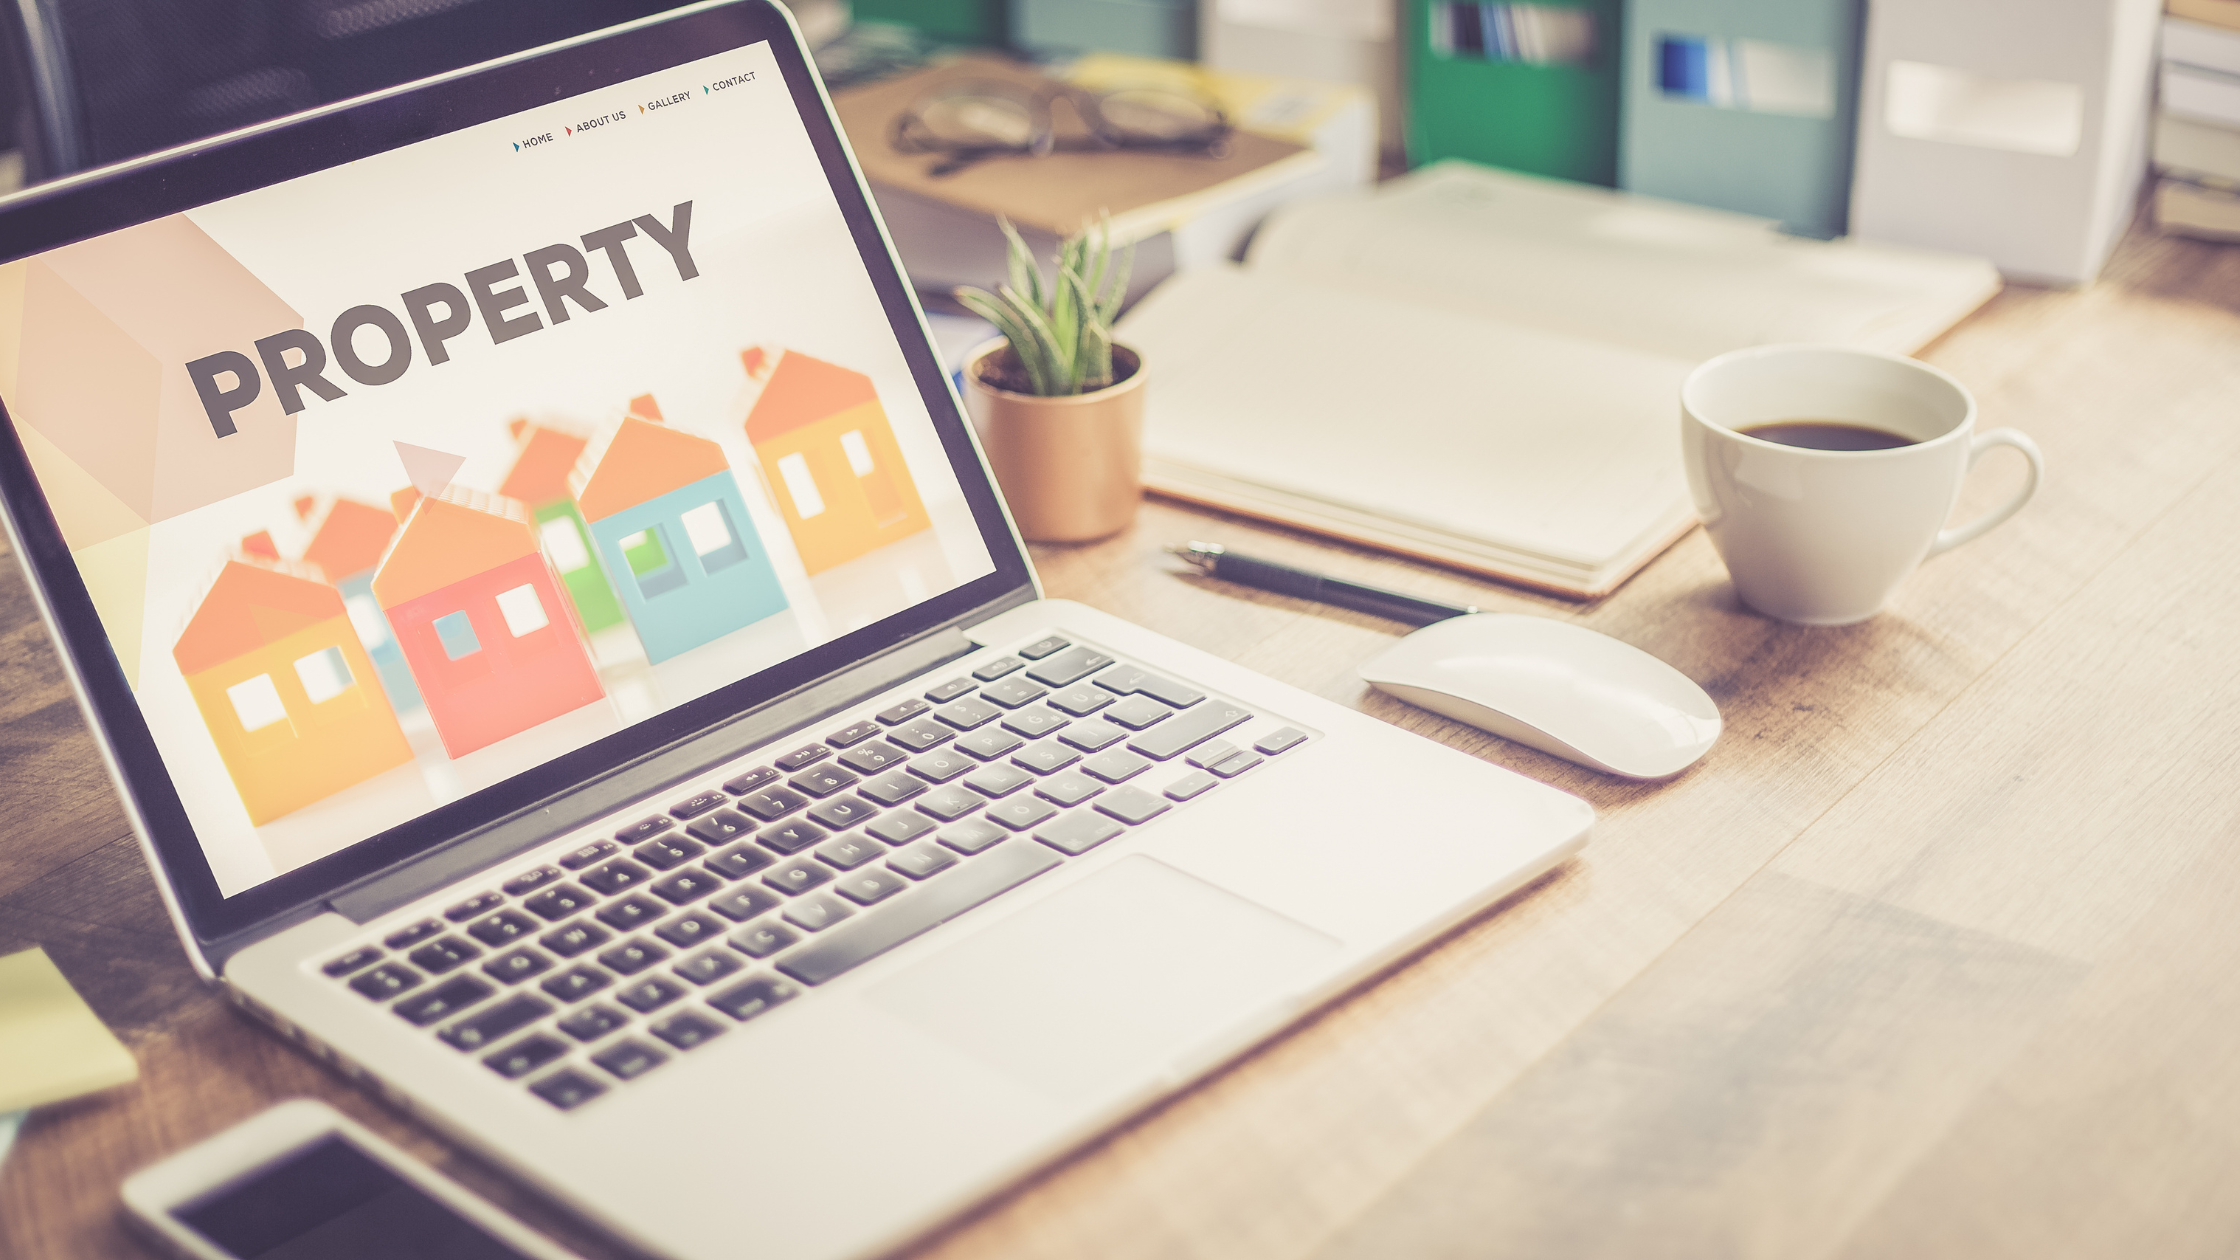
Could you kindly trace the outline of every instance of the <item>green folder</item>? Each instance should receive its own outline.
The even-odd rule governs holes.
[[[1585,9],[1593,25],[1592,51],[1576,63],[1537,63],[1461,48],[1434,38],[1434,22],[1452,22],[1450,0],[1408,0],[1408,147],[1411,166],[1455,157],[1539,175],[1614,186],[1617,172],[1622,0],[1550,0],[1534,5],[1467,5],[1489,33],[1496,22],[1516,16],[1499,10]]]

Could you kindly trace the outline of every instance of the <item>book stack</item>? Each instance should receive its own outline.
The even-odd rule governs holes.
[[[2163,31],[2160,108],[2155,124],[2153,155],[2156,174],[2154,205],[2158,225],[2167,232],[2220,240],[2240,240],[2240,0],[2169,0]]]

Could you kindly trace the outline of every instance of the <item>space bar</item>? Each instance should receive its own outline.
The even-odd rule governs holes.
[[[1016,839],[1002,845],[943,878],[935,879],[896,899],[890,906],[830,930],[812,945],[777,964],[777,969],[807,985],[821,984],[1061,864],[1060,856],[1042,846]]]

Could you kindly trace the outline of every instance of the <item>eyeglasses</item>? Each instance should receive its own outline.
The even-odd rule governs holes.
[[[980,161],[1000,157],[1042,157],[1054,152],[1151,151],[1220,157],[1226,152],[1231,126],[1224,112],[1212,100],[1161,88],[1124,88],[1097,94],[1061,83],[1039,88],[995,79],[953,83],[923,98],[894,120],[889,141],[898,152],[942,156],[926,173],[934,178],[952,174]],[[1080,121],[1082,134],[1060,136],[1054,107],[1063,100]]]

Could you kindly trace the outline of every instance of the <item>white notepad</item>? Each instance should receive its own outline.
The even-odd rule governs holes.
[[[1832,342],[1905,353],[1925,344],[1998,290],[1998,274],[1986,261],[1905,248],[1784,237],[1771,221],[1445,162],[1363,194],[1307,202],[1282,211],[1263,228],[1244,265],[1200,270],[1170,279],[1129,314],[1117,332],[1148,357],[1146,481],[1155,490],[1579,597],[1604,595],[1687,530],[1693,521],[1678,452],[1678,386],[1697,362],[1732,348],[1781,341]]]

